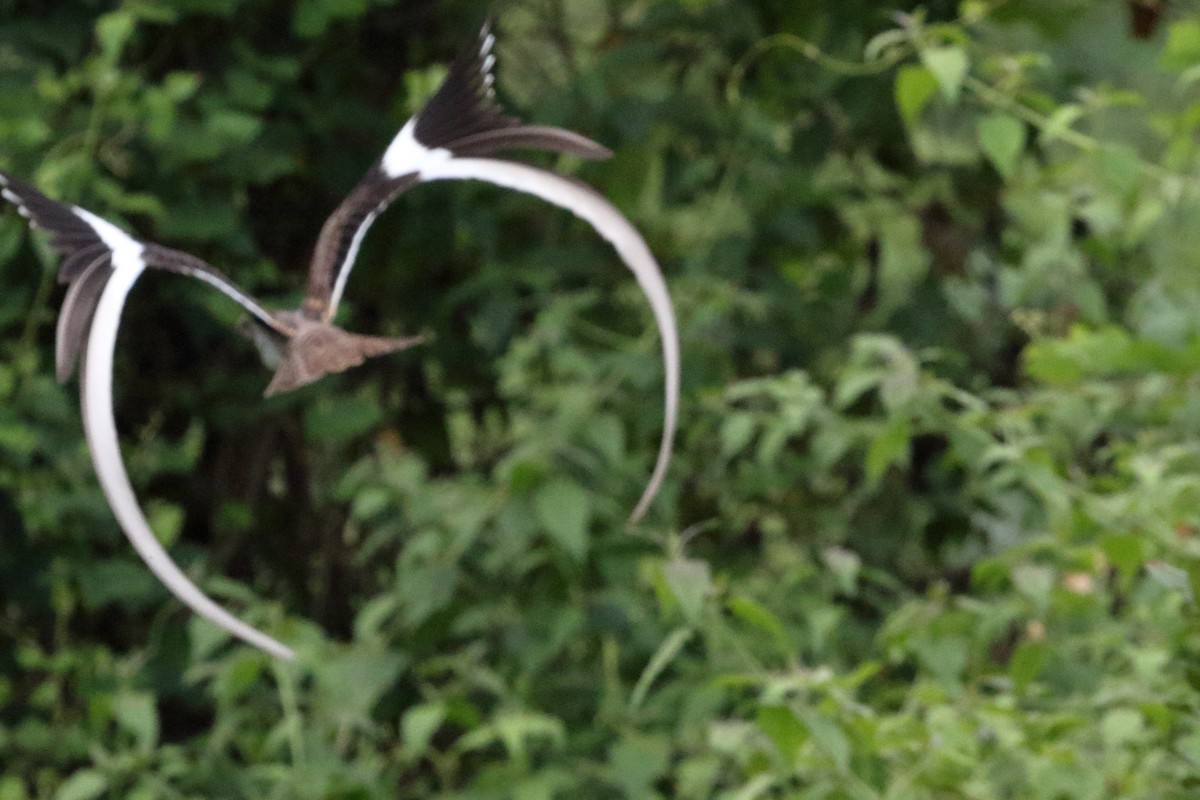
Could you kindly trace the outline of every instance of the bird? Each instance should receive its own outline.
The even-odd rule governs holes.
[[[156,269],[196,279],[216,289],[247,311],[259,343],[276,352],[277,365],[264,395],[291,391],[379,356],[404,350],[421,342],[421,337],[381,337],[350,333],[333,324],[360,247],[372,223],[401,194],[421,184],[439,181],[481,181],[536,197],[584,219],[608,243],[633,274],[648,302],[659,333],[664,370],[664,422],[656,460],[645,488],[628,520],[641,520],[665,479],[674,441],[680,396],[680,346],[674,309],[661,268],[641,234],[622,213],[593,188],[546,168],[492,156],[497,152],[526,149],[604,160],[612,151],[584,136],[561,128],[526,123],[505,111],[495,95],[496,38],[489,20],[474,41],[451,64],[439,89],[401,128],[378,159],[322,225],[310,262],[304,297],[297,309],[271,311],[216,268],[191,254],[139,238],[81,207],[53,200],[28,183],[0,170],[0,192],[34,228],[49,234],[49,245],[61,258],[57,280],[68,287],[56,322],[55,367],[58,382],[67,383],[80,363],[81,416],[93,466],[114,517],[145,564],[178,600],[228,633],[282,660],[295,659],[295,650],[234,616],[203,593],[178,567],[154,535],[137,500],[122,459],[113,408],[113,357],[126,298],[145,269]]]

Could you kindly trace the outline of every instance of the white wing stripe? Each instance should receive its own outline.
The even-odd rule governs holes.
[[[137,267],[139,270],[145,266],[142,257],[144,245],[111,223],[77,206],[72,206],[71,210],[94,230],[98,236],[113,253],[112,262],[114,270]]]
[[[657,263],[641,235],[621,213],[596,192],[545,170],[519,163],[490,159],[456,158],[424,166],[421,171],[422,181],[447,180],[479,180],[533,195],[570,211],[593,226],[599,235],[610,242],[635,276],[650,304],[660,333],[665,375],[665,401],[664,428],[656,464],[648,484],[629,520],[636,521],[643,515],[662,483],[671,453],[677,419],[680,387],[680,360],[677,328],[673,309],[665,282]]]
[[[335,314],[362,242],[368,230],[381,211],[377,208],[367,214],[353,236],[350,245],[340,266],[330,298],[328,312],[330,319]]]
[[[84,426],[97,476],[115,516],[131,543],[150,569],[175,596],[194,611],[235,636],[280,658],[290,659],[295,656],[291,649],[234,617],[206,596],[178,567],[155,537],[139,506],[121,458],[112,403],[112,371],[114,350],[122,312],[127,295],[144,269],[144,264],[134,263],[123,258],[102,294],[90,331],[82,388]],[[113,251],[127,255],[133,252],[125,242],[118,242]]]
[[[383,156],[381,164],[386,176],[394,179],[406,174],[422,171],[428,166],[448,160],[452,155],[450,151],[444,148],[428,148],[416,139],[415,130],[418,117],[414,116],[404,126],[389,145]]]
[[[103,243],[112,251],[112,266],[116,270],[137,268],[140,272],[146,265],[144,257],[145,246],[113,224],[80,207],[72,206],[71,210],[94,230]],[[204,270],[191,268],[184,265],[177,265],[172,268],[214,287],[272,328],[277,324],[272,315],[251,298],[227,282]]]
[[[183,266],[172,267],[189,276],[200,280],[214,287],[257,317],[270,327],[274,327],[278,324],[272,315],[264,309],[254,300],[240,291],[231,284],[204,270],[190,268]]]

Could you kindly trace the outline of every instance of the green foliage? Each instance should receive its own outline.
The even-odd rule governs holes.
[[[298,649],[296,664],[281,664],[231,641],[172,601],[127,548],[91,472],[72,388],[53,383],[54,265],[45,242],[10,212],[0,229],[0,800],[123,798],[831,798],[1185,798],[1197,795],[1200,770],[1200,394],[1200,194],[1196,185],[1200,19],[1179,3],[1150,41],[1130,36],[1123,4],[1062,0],[938,3],[516,0],[498,7],[501,94],[527,119],[579,129],[616,151],[609,163],[545,162],[598,186],[643,230],[664,265],[681,319],[685,404],[676,461],[646,524],[625,525],[653,462],[661,413],[658,347],[639,290],[587,228],[530,199],[475,186],[431,186],[407,196],[371,230],[347,294],[346,327],[386,335],[430,333],[430,343],[264,403],[265,374],[226,300],[193,282],[151,276],[137,289],[119,349],[117,406],[129,468],[156,532],[212,596]],[[7,4],[0,12],[0,166],[165,243],[193,250],[278,307],[294,303],[320,222],[437,82],[491,5],[483,2],[128,0],[118,3]]]

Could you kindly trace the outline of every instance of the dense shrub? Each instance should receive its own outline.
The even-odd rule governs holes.
[[[1193,594],[1200,589],[1200,198],[1196,175],[1200,23],[1189,3],[995,0],[931,4],[762,0],[444,0],[16,2],[0,3],[0,166],[159,241],[196,252],[278,307],[295,303],[318,226],[430,90],[490,9],[501,33],[500,94],[526,118],[580,130],[616,151],[608,163],[537,159],[599,186],[645,233],[669,275],[684,344],[684,415],[668,487],[643,525],[625,526],[657,448],[661,372],[649,314],[631,278],[586,227],[530,199],[475,186],[430,186],[407,196],[371,230],[347,295],[351,331],[434,334],[430,344],[265,403],[267,376],[223,297],[189,281],[150,275],[135,292],[118,358],[118,406],[129,468],[157,532],[208,592],[301,651],[291,666],[229,641],[167,596],[127,547],[91,474],[73,386],[54,383],[55,259],[13,212],[0,226],[0,800],[120,798],[958,798],[1185,798],[1200,792],[1200,636]]]

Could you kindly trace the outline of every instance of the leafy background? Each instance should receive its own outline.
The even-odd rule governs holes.
[[[296,665],[275,663],[186,613],[136,560],[104,504],[83,444],[74,385],[53,382],[54,259],[12,212],[0,227],[0,799],[339,798],[1186,798],[1200,793],[1200,439],[1200,196],[1196,175],[1200,96],[1200,8],[1183,0],[971,0],[925,4],[831,0],[443,0],[5,2],[0,2],[0,165],[153,239],[198,253],[280,308],[296,302],[317,228],[493,10],[500,33],[500,93],[527,119],[579,129],[617,152],[604,164],[530,157],[599,186],[645,233],[669,276],[684,345],[684,404],[679,446],[666,489],[643,525],[624,524],[651,466],[661,419],[658,343],[636,285],[588,228],[531,199],[473,186],[430,186],[406,196],[373,228],[348,291],[347,328],[365,332],[434,334],[430,344],[264,403],[265,374],[224,298],[194,283],[150,275],[137,290],[118,356],[118,409],[129,468],[157,532],[208,593],[300,650]]]

